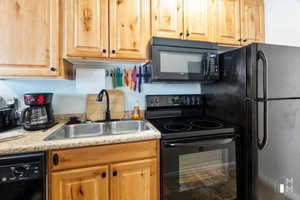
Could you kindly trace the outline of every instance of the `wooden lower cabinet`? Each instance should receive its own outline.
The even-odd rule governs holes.
[[[157,200],[157,170],[156,159],[148,159],[146,160],[134,161],[116,164],[111,166],[111,176],[112,174],[111,183],[111,200],[153,200]]]
[[[136,142],[124,144],[118,144],[79,148],[64,150],[55,150],[49,152],[49,164],[50,168],[49,181],[49,194],[50,200],[159,200],[159,141],[153,140],[152,141]],[[81,162],[74,160],[75,155]],[[130,150],[133,148],[137,149],[134,153]],[[97,162],[90,162],[94,158]],[[65,162],[70,163],[70,165],[65,165]],[[84,152],[79,156],[80,151]],[[144,148],[139,148],[141,144]],[[54,167],[55,163],[57,167]]]
[[[108,166],[98,166],[96,167],[92,167],[65,171],[59,172],[55,172],[51,174],[51,199],[54,200],[109,200],[109,190]]]

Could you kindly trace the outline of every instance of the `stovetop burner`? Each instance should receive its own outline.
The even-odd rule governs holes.
[[[191,124],[193,126],[205,129],[211,129],[222,128],[224,125],[222,123],[214,121],[206,120],[194,120],[196,121],[192,121]]]
[[[205,130],[220,129],[224,127],[224,124],[218,121],[209,119],[189,118],[164,118],[160,119],[156,119],[150,120],[151,123],[159,129],[162,133],[166,133],[166,134],[170,133],[187,132],[198,131]]]
[[[192,126],[187,124],[181,123],[177,123],[169,122],[171,123],[166,123],[164,126],[165,129],[169,131],[180,132],[186,131],[190,131],[192,128]]]
[[[232,126],[211,118],[191,117],[192,118],[180,117],[178,118],[167,118],[153,119],[149,120],[161,133],[163,139],[180,138],[199,136],[210,135],[215,134],[232,133],[236,131]]]
[[[204,96],[197,94],[189,94],[185,95],[146,95],[146,119],[150,121],[160,132],[163,140],[185,138],[189,138],[203,136],[207,136],[223,134],[231,134],[237,132],[238,128],[228,123],[223,122],[205,115],[205,101]]]

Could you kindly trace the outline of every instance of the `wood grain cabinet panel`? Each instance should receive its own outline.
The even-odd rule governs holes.
[[[109,183],[108,166],[98,166],[96,167],[92,167],[65,171],[61,172],[56,172],[51,174],[51,199],[54,200],[109,200]]]
[[[152,35],[157,37],[161,37],[174,38],[183,39],[183,0],[152,0]]]
[[[50,152],[49,157],[50,170],[60,170],[73,168],[78,167],[84,167],[96,165],[100,165],[108,163],[126,161],[130,160],[141,159],[151,157],[156,157],[158,145],[157,141],[150,141],[136,142],[128,144],[118,144],[89,147],[61,150],[54,150]]]
[[[264,15],[264,1],[262,0],[241,0],[242,4],[241,10],[242,20],[242,38],[242,45],[246,45],[253,42],[264,42],[265,38],[265,34]]]
[[[241,33],[240,6],[240,0],[217,0],[217,21],[216,19],[217,27],[217,42],[222,44],[229,45],[241,45]]]
[[[214,17],[215,19],[214,12],[214,6],[211,0],[184,0],[184,35],[185,39],[191,40],[206,41],[211,41],[209,42],[215,41],[215,28]]]
[[[150,40],[150,0],[110,0],[110,57],[115,58],[126,59],[146,59]]]
[[[111,165],[111,200],[153,200],[157,200],[157,181],[158,183],[157,170],[156,159],[149,159],[145,160],[134,161]]]
[[[109,31],[108,20],[108,0],[68,0],[64,1],[65,7],[64,11],[65,17],[65,37],[64,35],[65,43],[65,55],[69,57],[108,57],[109,53],[108,44],[108,35]]]
[[[59,0],[0,0],[0,11],[1,15],[0,20],[0,25],[1,29],[0,34],[1,39],[0,52],[0,77],[16,77],[21,76],[28,77],[55,77],[60,75],[61,71],[59,67]]]

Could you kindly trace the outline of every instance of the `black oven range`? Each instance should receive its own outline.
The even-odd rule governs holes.
[[[162,133],[161,148],[161,200],[168,200],[234,200],[239,198],[239,179],[240,141],[237,128],[218,120],[205,116],[205,101],[204,96],[197,94],[193,95],[150,95],[146,96],[146,118]]]

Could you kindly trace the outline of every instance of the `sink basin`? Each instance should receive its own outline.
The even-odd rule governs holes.
[[[116,122],[111,122],[109,123],[110,131],[111,134],[124,134],[128,133],[139,132],[151,129],[146,125],[145,121],[114,121]]]
[[[73,125],[66,125],[56,131],[50,135],[46,138],[45,139],[46,141],[66,139],[79,138],[97,137],[99,136],[116,135],[132,133],[138,133],[143,131],[150,130],[150,128],[145,121],[139,120],[135,121],[131,120],[126,120],[128,121],[116,121],[112,122],[94,123],[88,123]]]

